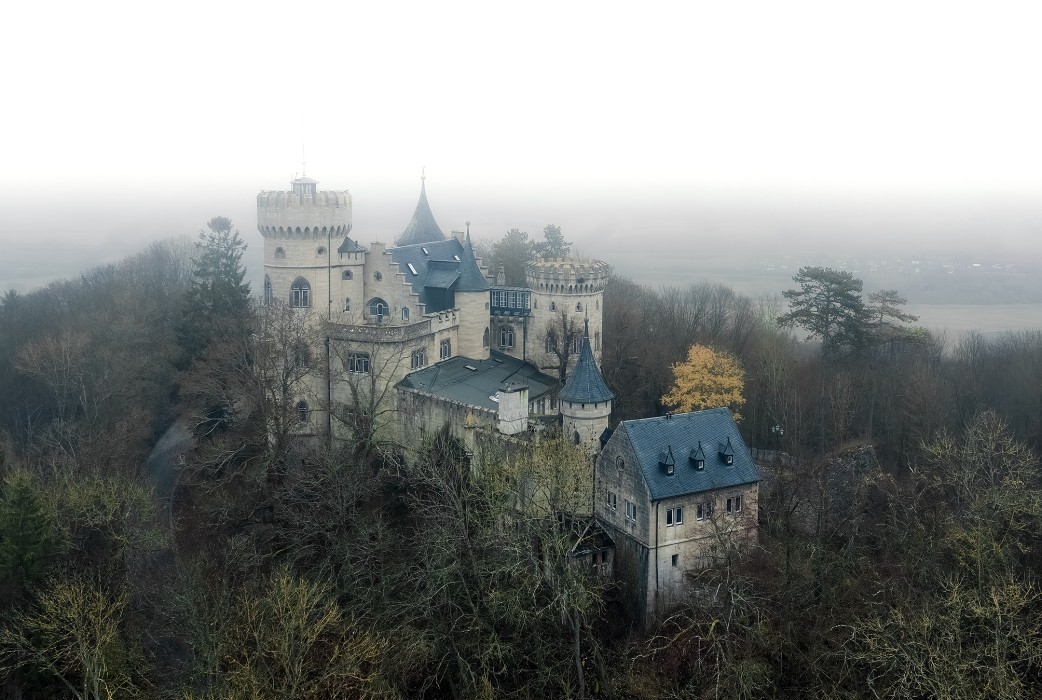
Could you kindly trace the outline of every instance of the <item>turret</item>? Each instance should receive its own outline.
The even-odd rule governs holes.
[[[569,375],[564,387],[559,394],[559,404],[562,416],[563,434],[592,452],[596,450],[601,435],[607,427],[614,396],[603,380],[590,347],[589,324],[587,319],[584,323],[584,328],[579,355],[574,369]]]
[[[559,357],[553,350],[553,341],[570,343],[567,354],[570,367],[578,357],[579,343],[584,325],[584,319],[588,319],[590,345],[594,358],[599,360],[601,355],[602,311],[604,290],[610,275],[610,266],[602,261],[589,259],[556,258],[531,260],[526,265],[526,282],[532,293],[527,352],[528,359],[547,371],[559,364]]]
[[[467,230],[459,265],[459,278],[455,287],[455,305],[460,311],[459,348],[458,354],[475,359],[488,359],[490,355],[490,337],[489,282],[477,264],[469,232],[469,222],[467,222]]]

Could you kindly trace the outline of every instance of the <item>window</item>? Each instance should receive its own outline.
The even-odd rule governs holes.
[[[601,351],[601,335],[598,330],[594,335],[594,345],[593,349],[596,351]]]
[[[571,352],[574,354],[578,354],[580,350],[581,344],[581,337],[578,333],[574,333],[571,339]]]
[[[675,508],[666,509],[666,526],[674,526],[683,524],[683,507],[677,507]]]
[[[439,342],[439,359],[445,359],[451,357],[451,340],[446,339]]]
[[[353,272],[350,270],[344,270],[342,274],[342,279],[346,280],[350,280],[353,279]]]
[[[419,274],[418,273],[414,265],[410,262],[409,263],[408,261],[407,266],[412,275],[416,276]]]
[[[706,502],[697,505],[696,514],[696,519],[700,520],[711,519],[713,511],[713,506],[712,502]]]
[[[487,326],[483,334],[483,348],[488,348],[490,343],[490,330]]]
[[[635,522],[637,517],[637,507],[635,503],[631,503],[627,500],[625,503],[625,511],[626,519]]]
[[[310,367],[310,350],[305,346],[298,346],[294,348],[293,357],[294,367],[298,369],[306,369]]]
[[[550,302],[550,307],[549,309],[551,312],[556,311],[556,303],[553,301]]]
[[[606,490],[606,504],[607,508],[613,511],[617,511],[617,494],[616,494],[609,490]]]
[[[274,252],[274,257],[277,259],[281,259],[285,258],[285,252],[283,248],[277,247]]]
[[[617,469],[620,475],[624,471],[625,465],[624,459],[620,456],[621,457],[617,457],[616,462]]]
[[[388,314],[389,308],[386,302],[380,298],[373,298],[368,305],[368,312],[370,317],[374,318],[378,321],[380,321]]]
[[[376,271],[374,274],[374,279],[377,281],[381,281],[383,276],[381,271]]]
[[[742,511],[742,495],[727,498],[726,503],[726,512],[730,514],[736,514]]]
[[[351,302],[349,297],[345,298],[345,302],[343,310],[345,314],[350,312],[351,308]]]
[[[733,465],[733,455],[729,454],[725,456],[725,463],[728,465]]]
[[[575,311],[578,312],[582,312],[582,306],[581,302],[579,303],[577,303],[576,306]]]
[[[299,422],[303,424],[308,422],[310,414],[310,409],[305,401],[300,401],[296,406],[296,411]]]
[[[306,308],[310,306],[310,286],[308,282],[302,278],[298,278],[293,284],[291,288],[291,306],[295,308]]]
[[[678,567],[678,560],[679,556],[678,554],[675,554],[671,555],[671,563],[672,567]]]
[[[420,348],[411,353],[411,368],[415,369],[423,367],[427,364],[425,348]]]
[[[370,373],[370,356],[368,353],[356,352],[352,352],[348,354],[345,366],[346,370],[351,373],[366,374]]]
[[[323,245],[316,250],[317,257],[318,256],[322,256],[326,254],[326,249]]]
[[[548,334],[544,340],[544,349],[546,353],[555,353],[557,349],[556,337],[552,334]]]
[[[410,312],[408,308],[406,307],[405,306],[402,310],[402,320],[404,321],[408,321],[410,316]]]
[[[514,345],[514,331],[511,325],[505,325],[501,327],[500,347],[507,348],[512,348]]]
[[[264,281],[263,292],[263,302],[266,307],[271,304],[273,300],[273,294],[272,285],[270,279],[266,274]]]

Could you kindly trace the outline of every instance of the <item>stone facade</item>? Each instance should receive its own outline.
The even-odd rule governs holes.
[[[423,299],[421,277],[426,274],[425,259],[400,255],[405,250],[374,241],[364,248],[352,235],[352,198],[348,191],[318,191],[318,183],[305,177],[292,182],[292,190],[263,192],[258,195],[258,228],[264,239],[264,300],[280,300],[296,308],[309,309],[331,346],[329,376],[312,377],[300,387],[300,397],[313,411],[300,433],[322,433],[324,426],[336,436],[344,434],[321,409],[328,392],[337,416],[349,410],[360,394],[376,402],[394,401],[393,387],[410,372],[458,356],[487,361],[493,348],[527,361],[544,359],[542,328],[560,307],[578,324],[587,317],[597,337],[594,353],[600,354],[601,303],[609,266],[597,260],[552,260],[529,265],[531,282],[540,287],[527,290],[536,307],[509,321],[517,330],[511,347],[499,346],[501,324],[490,308],[489,273],[473,255],[468,232],[427,244],[411,243],[409,248],[445,257],[465,266],[470,259],[478,271],[470,275],[470,287],[455,290],[450,307],[440,308],[431,298]],[[440,236],[421,188],[421,200],[407,231],[432,230],[434,239]],[[427,409],[424,432],[434,419],[456,420],[455,408]],[[534,402],[535,413],[550,413],[557,405],[555,394]],[[392,426],[409,444],[418,431]],[[474,274],[484,283],[474,286]]]
[[[678,602],[690,598],[692,593],[688,575],[711,565],[726,548],[755,540],[758,514],[758,481],[741,474],[734,484],[655,497],[637,452],[642,448],[634,445],[624,423],[615,430],[597,458],[594,487],[596,515],[615,542],[615,566],[629,604],[647,620]],[[719,462],[715,447],[707,457],[707,469],[726,474],[727,466]],[[677,455],[675,470],[693,469],[686,455]]]

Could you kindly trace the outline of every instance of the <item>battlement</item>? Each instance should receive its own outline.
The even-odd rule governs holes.
[[[612,271],[608,264],[600,260],[571,258],[532,259],[526,265],[526,278],[529,288],[540,291],[563,291],[585,293],[602,289]]]
[[[262,191],[257,198],[257,209],[258,229],[264,237],[285,237],[347,235],[352,225],[352,201],[350,193],[346,191],[316,191],[312,193],[300,193],[296,191]]]

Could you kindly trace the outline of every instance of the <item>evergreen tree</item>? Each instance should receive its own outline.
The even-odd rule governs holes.
[[[201,353],[214,337],[219,327],[236,318],[244,318],[249,308],[250,286],[244,280],[246,272],[242,264],[242,255],[246,247],[236,229],[233,233],[231,220],[225,217],[215,217],[207,222],[208,231],[201,231],[197,242],[198,256],[194,262],[193,278],[186,295],[186,303],[178,333],[178,341],[181,351],[180,368],[187,368]]]
[[[562,232],[560,226],[549,224],[544,229],[545,242],[536,244],[536,251],[541,258],[562,258],[567,257],[570,251],[572,243],[565,240]]]
[[[55,524],[46,509],[41,493],[29,474],[23,471],[14,471],[7,477],[0,503],[0,580],[6,580],[13,586],[28,588],[44,573],[58,550],[59,539]]]

